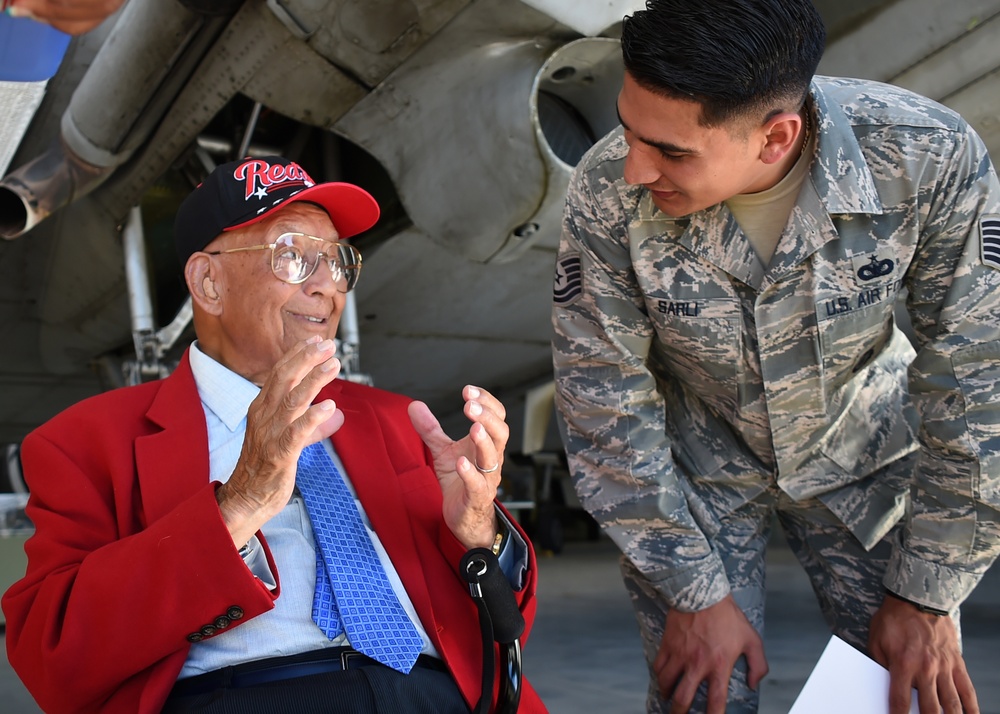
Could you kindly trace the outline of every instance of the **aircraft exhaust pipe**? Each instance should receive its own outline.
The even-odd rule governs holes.
[[[61,142],[32,161],[9,174],[0,183],[0,237],[9,240],[21,236],[53,212],[90,190],[95,185],[104,179],[111,170],[92,166],[64,148]]]
[[[29,220],[28,214],[29,206],[17,191],[0,184],[0,236],[4,239],[14,239],[23,233]]]

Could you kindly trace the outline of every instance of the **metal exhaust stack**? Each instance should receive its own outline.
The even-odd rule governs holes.
[[[0,237],[9,240],[22,235],[52,213],[88,191],[101,180],[108,170],[90,165],[80,159],[71,152],[66,153],[61,142],[40,156],[4,178],[0,185]]]

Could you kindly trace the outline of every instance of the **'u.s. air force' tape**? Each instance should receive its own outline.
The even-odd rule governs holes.
[[[1000,270],[1000,215],[988,215],[981,218],[980,225],[981,247],[981,258],[984,265]]]
[[[566,306],[575,302],[582,293],[582,277],[581,262],[579,253],[569,253],[558,258],[556,265],[553,294],[554,303],[558,306]]]

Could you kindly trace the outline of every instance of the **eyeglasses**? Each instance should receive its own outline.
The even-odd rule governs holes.
[[[357,283],[362,265],[361,253],[352,245],[338,241],[329,241],[313,236],[301,233],[289,232],[279,236],[274,243],[268,244],[217,251],[205,251],[211,255],[268,249],[272,250],[271,261],[271,270],[279,280],[291,284],[300,284],[306,281],[314,272],[322,256],[329,267],[334,284],[340,292],[346,293],[353,289]],[[328,246],[323,251],[318,249],[324,246]]]

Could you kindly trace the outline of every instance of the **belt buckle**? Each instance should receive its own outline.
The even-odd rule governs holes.
[[[340,660],[342,669],[346,671],[351,669],[350,665],[351,659],[360,659],[362,663],[369,658],[358,650],[350,649],[340,652]]]

